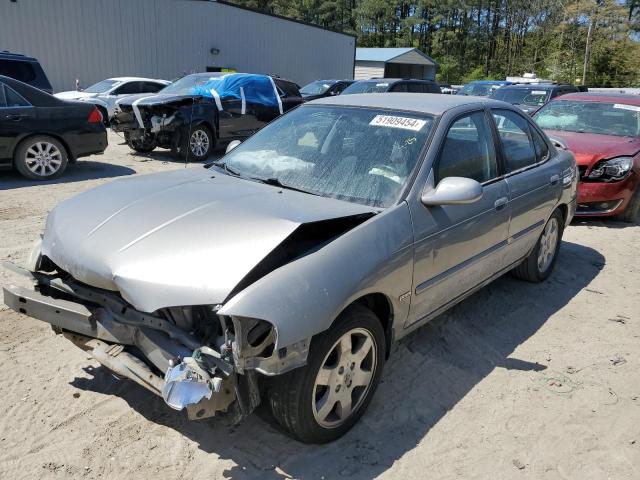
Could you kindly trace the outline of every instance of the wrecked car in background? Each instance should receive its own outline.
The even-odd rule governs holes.
[[[281,425],[293,436],[305,442],[328,442],[345,434],[363,414],[378,385],[392,342],[433,318],[507,271],[534,283],[546,279],[554,269],[563,230],[574,214],[577,183],[575,162],[570,152],[556,150],[544,133],[522,112],[507,103],[462,96],[418,94],[340,95],[309,102],[273,122],[209,166],[121,179],[85,192],[60,204],[50,213],[41,242],[36,245],[27,268],[21,271],[35,282],[35,288],[5,287],[4,300],[10,308],[48,323],[106,367],[162,396],[170,408],[186,409],[190,418],[204,418],[223,412],[237,420],[249,414],[264,399]]]
[[[158,147],[171,149],[176,156],[197,161],[205,160],[217,143],[224,144],[234,140],[241,140],[251,135],[278,116],[303,102],[296,84],[280,78],[265,75],[243,74],[204,73],[185,76],[154,95],[135,95],[119,100],[110,126],[116,132],[122,132],[129,147],[138,152],[149,152]]]

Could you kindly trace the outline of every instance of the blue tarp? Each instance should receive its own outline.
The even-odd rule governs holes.
[[[242,87],[246,103],[254,103],[279,108],[279,98],[270,77],[264,75],[248,74],[229,74],[218,77],[213,77],[206,83],[192,88],[191,94],[200,95],[211,98],[216,98],[211,89],[216,92],[221,101],[228,99],[242,100],[241,89]]]

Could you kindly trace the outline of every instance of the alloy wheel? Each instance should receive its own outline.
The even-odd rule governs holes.
[[[324,359],[315,380],[312,399],[312,409],[315,419],[321,427],[332,428],[340,426],[358,409],[364,400],[371,385],[375,374],[377,353],[377,346],[372,335],[367,329],[357,328],[347,332],[337,340]]]
[[[209,148],[209,138],[206,132],[202,130],[198,129],[192,133],[190,140],[189,146],[191,151],[195,156],[200,157],[204,156],[207,152]]]
[[[54,144],[44,141],[33,143],[26,151],[25,158],[25,162],[28,169],[35,174],[44,177],[50,176],[56,173],[60,168],[62,164],[62,153]]]
[[[541,236],[537,262],[538,268],[540,272],[545,272],[549,267],[553,261],[556,252],[558,239],[558,234],[559,230],[558,226],[558,222],[556,218],[552,217],[547,224]]]

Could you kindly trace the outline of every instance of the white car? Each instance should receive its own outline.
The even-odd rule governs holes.
[[[115,77],[100,81],[81,91],[67,91],[54,94],[56,97],[67,100],[76,100],[94,103],[100,110],[106,122],[114,115],[115,106],[118,100],[130,95],[148,93],[153,95],[171,83],[165,80],[135,77]]]

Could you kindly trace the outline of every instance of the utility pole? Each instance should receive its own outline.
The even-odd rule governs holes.
[[[594,21],[595,14],[594,12],[590,18],[588,29],[584,58],[582,79],[581,83],[583,86],[586,85],[586,78],[589,59],[592,33]]]

